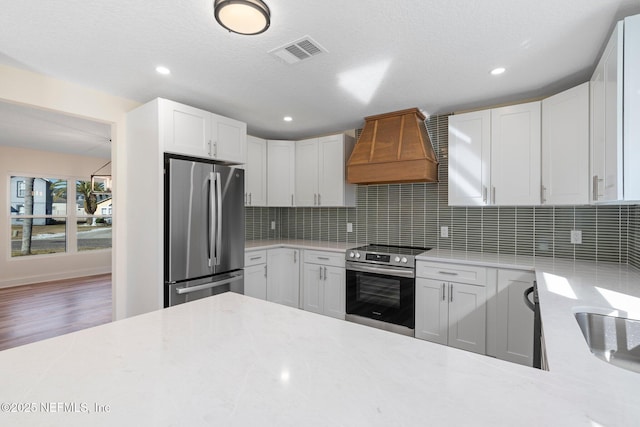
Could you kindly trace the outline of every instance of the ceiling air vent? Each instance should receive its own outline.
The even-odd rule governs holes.
[[[269,51],[269,53],[274,55],[289,64],[294,64],[311,58],[327,51],[318,43],[309,36],[306,36],[293,42],[288,43],[278,48]]]

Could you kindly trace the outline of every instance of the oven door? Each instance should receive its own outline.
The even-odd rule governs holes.
[[[413,269],[398,268],[385,266],[381,267],[360,263],[346,262],[346,313],[404,326],[414,330],[415,324],[415,273]]]

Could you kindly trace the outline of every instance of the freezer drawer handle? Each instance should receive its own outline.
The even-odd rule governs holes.
[[[195,292],[212,288],[244,279],[242,275],[240,275],[214,282],[212,282],[201,285],[191,287],[187,287],[177,288],[176,289],[177,294],[185,294]]]

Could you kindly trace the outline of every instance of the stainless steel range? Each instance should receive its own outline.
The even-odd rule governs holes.
[[[346,320],[371,326],[407,335],[414,336],[415,320],[415,256],[426,251],[431,248],[400,246],[378,245],[374,244],[351,249],[346,252]]]

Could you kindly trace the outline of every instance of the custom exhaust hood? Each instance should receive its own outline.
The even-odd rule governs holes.
[[[417,108],[409,109],[365,118],[365,125],[349,159],[347,165],[347,182],[355,184],[378,184],[424,182],[438,182],[438,163],[424,122],[425,117]]]

